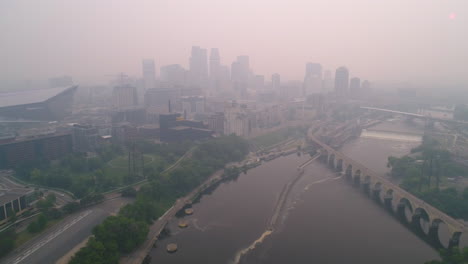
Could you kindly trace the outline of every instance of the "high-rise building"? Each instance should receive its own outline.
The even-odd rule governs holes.
[[[212,48],[210,54],[210,78],[216,80],[220,79],[219,78],[220,64],[220,59],[219,50],[216,48]]]
[[[192,85],[196,85],[201,86],[208,78],[208,69],[207,54],[207,50],[199,47],[200,46],[192,46],[191,56],[189,62],[190,82]]]
[[[369,95],[372,91],[371,85],[369,81],[368,80],[364,80],[362,83],[361,88],[362,94]]]
[[[324,91],[327,92],[331,92],[333,89],[334,84],[333,83],[332,72],[330,70],[326,70],[324,74],[323,87]]]
[[[281,83],[280,79],[280,75],[278,73],[274,73],[276,74],[273,74],[271,78],[272,84],[272,90],[276,91],[274,92],[279,92],[280,90]]]
[[[249,78],[249,73],[250,69],[249,62],[249,57],[247,56],[238,56],[236,61],[232,63],[231,72],[231,79],[234,81],[242,82],[247,83]]]
[[[223,134],[224,132],[224,118],[225,120],[224,113],[222,112],[217,112],[209,116],[207,120],[208,128],[214,131],[219,134]]]
[[[73,131],[72,135],[74,151],[82,152],[86,152],[95,151],[98,146],[98,142],[99,136],[97,127],[94,127],[90,125],[84,125],[75,124],[73,127]]]
[[[160,75],[161,81],[165,82],[171,86],[182,86],[186,84],[187,82],[187,70],[182,67],[181,65],[177,64],[171,64],[173,65],[168,65],[161,67],[160,71]]]
[[[304,81],[304,94],[305,96],[310,95],[316,93],[321,93],[322,91],[322,68],[321,64],[317,63],[307,63],[306,65],[306,69]]]
[[[262,90],[264,87],[264,76],[262,75],[255,75],[254,80],[254,86],[253,88],[258,90]]]
[[[314,76],[312,75],[319,76],[321,79],[322,75],[322,68],[321,64],[317,63],[307,63],[306,66],[306,72],[305,76]]]
[[[230,68],[228,66],[222,65],[219,69],[219,79],[225,81],[229,81],[231,79],[231,75]]]
[[[137,91],[136,87],[132,86],[128,84],[123,84],[114,87],[112,97],[112,103],[114,108],[120,108],[118,109],[136,106],[138,105],[138,100]]]
[[[361,83],[360,78],[355,77],[350,80],[350,95],[354,97],[356,97],[360,95],[361,91]]]
[[[238,136],[247,136],[250,134],[251,130],[249,119],[249,111],[245,105],[238,104],[234,102],[226,103],[224,111],[224,134],[227,135],[234,134]]]
[[[142,61],[143,85],[145,90],[148,89],[156,88],[156,74],[155,63],[153,59],[146,59]]]
[[[349,81],[349,72],[347,68],[342,66],[337,69],[335,75],[335,92],[339,95],[343,96],[347,94],[348,93]]]

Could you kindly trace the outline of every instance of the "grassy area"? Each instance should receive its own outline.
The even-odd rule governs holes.
[[[256,137],[252,139],[252,142],[259,147],[264,148],[266,148],[278,143],[282,141],[287,139],[290,133],[289,132],[288,128],[285,128]]]
[[[114,168],[127,169],[128,169],[128,155],[121,155],[123,156],[119,156],[116,158],[111,160],[106,164],[109,166]],[[159,156],[145,154],[143,159],[145,164],[145,165],[154,162],[154,159],[158,157]]]
[[[276,144],[289,138],[292,138],[300,136],[300,129],[297,127],[287,127],[256,137],[251,140],[255,145],[261,148],[267,148],[272,146]]]
[[[46,226],[43,231],[36,233],[31,233],[26,230],[26,229],[18,233],[15,241],[15,247],[18,247],[37,236],[44,232],[46,232],[48,229],[56,224],[57,224],[63,220],[63,218],[59,218],[61,219],[57,219],[48,221]]]

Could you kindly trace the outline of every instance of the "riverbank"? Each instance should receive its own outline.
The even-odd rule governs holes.
[[[131,254],[123,257],[120,259],[119,263],[124,264],[141,264],[150,251],[161,232],[164,228],[169,220],[173,218],[177,212],[183,209],[186,205],[191,203],[192,199],[201,192],[217,182],[221,177],[224,171],[220,170],[210,176],[204,183],[199,186],[186,196],[177,200],[173,206],[168,210],[151,226],[146,241],[135,251]]]
[[[256,159],[248,156],[246,159],[240,162],[228,164],[225,168],[214,173],[200,185],[185,197],[178,199],[172,207],[150,227],[150,231],[146,241],[138,250],[127,256],[121,258],[120,263],[129,264],[139,264],[144,260],[148,253],[156,242],[159,236],[166,226],[168,222],[179,214],[183,214],[184,209],[199,201],[202,196],[213,191],[222,183],[226,181],[230,181],[236,179],[241,172],[245,173],[250,169],[260,166],[262,163]],[[275,158],[296,153],[289,150],[287,151],[277,153],[274,158]]]

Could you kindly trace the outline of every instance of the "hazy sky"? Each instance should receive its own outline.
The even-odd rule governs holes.
[[[256,73],[268,76],[275,72],[280,73],[283,79],[303,79],[306,61],[319,62],[327,69],[334,69],[341,65],[347,65],[352,75],[372,80],[433,81],[468,82],[468,0],[151,0],[0,0],[0,80],[47,78],[51,76],[69,74],[77,80],[93,78],[102,79],[108,74],[124,72],[134,75],[141,75],[141,58],[154,58],[158,67],[162,65],[178,63],[186,67],[192,44],[208,48],[219,47],[223,64],[230,65],[237,55],[249,54],[252,67]]]

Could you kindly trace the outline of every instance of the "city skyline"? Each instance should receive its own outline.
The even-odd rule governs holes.
[[[303,80],[303,64],[309,61],[318,61],[327,69],[335,69],[341,65],[347,65],[356,76],[367,76],[372,80],[412,81],[418,83],[446,82],[464,83],[468,82],[463,66],[468,51],[462,47],[468,46],[468,40],[462,32],[466,31],[465,2],[458,0],[431,2],[419,0],[403,5],[400,0],[379,5],[369,0],[357,0],[352,3],[341,0],[306,2],[297,0],[289,2],[249,1],[242,0],[237,2],[204,0],[195,4],[189,1],[172,2],[118,1],[108,2],[83,1],[71,3],[64,3],[54,0],[46,0],[39,3],[24,1],[5,1],[0,4],[1,16],[0,20],[4,34],[4,47],[0,53],[3,59],[0,63],[0,80],[46,79],[53,76],[70,75],[79,83],[96,80],[106,80],[105,75],[123,72],[138,77],[142,58],[154,58],[158,68],[164,65],[179,64],[187,69],[191,46],[215,47],[220,50],[223,65],[229,65],[240,54],[250,55],[251,66],[259,75],[270,76],[277,71],[286,80]],[[258,22],[258,14],[265,18]],[[303,32],[314,32],[311,37]],[[249,10],[241,12],[247,4]],[[354,5],[362,8],[353,9]]]

